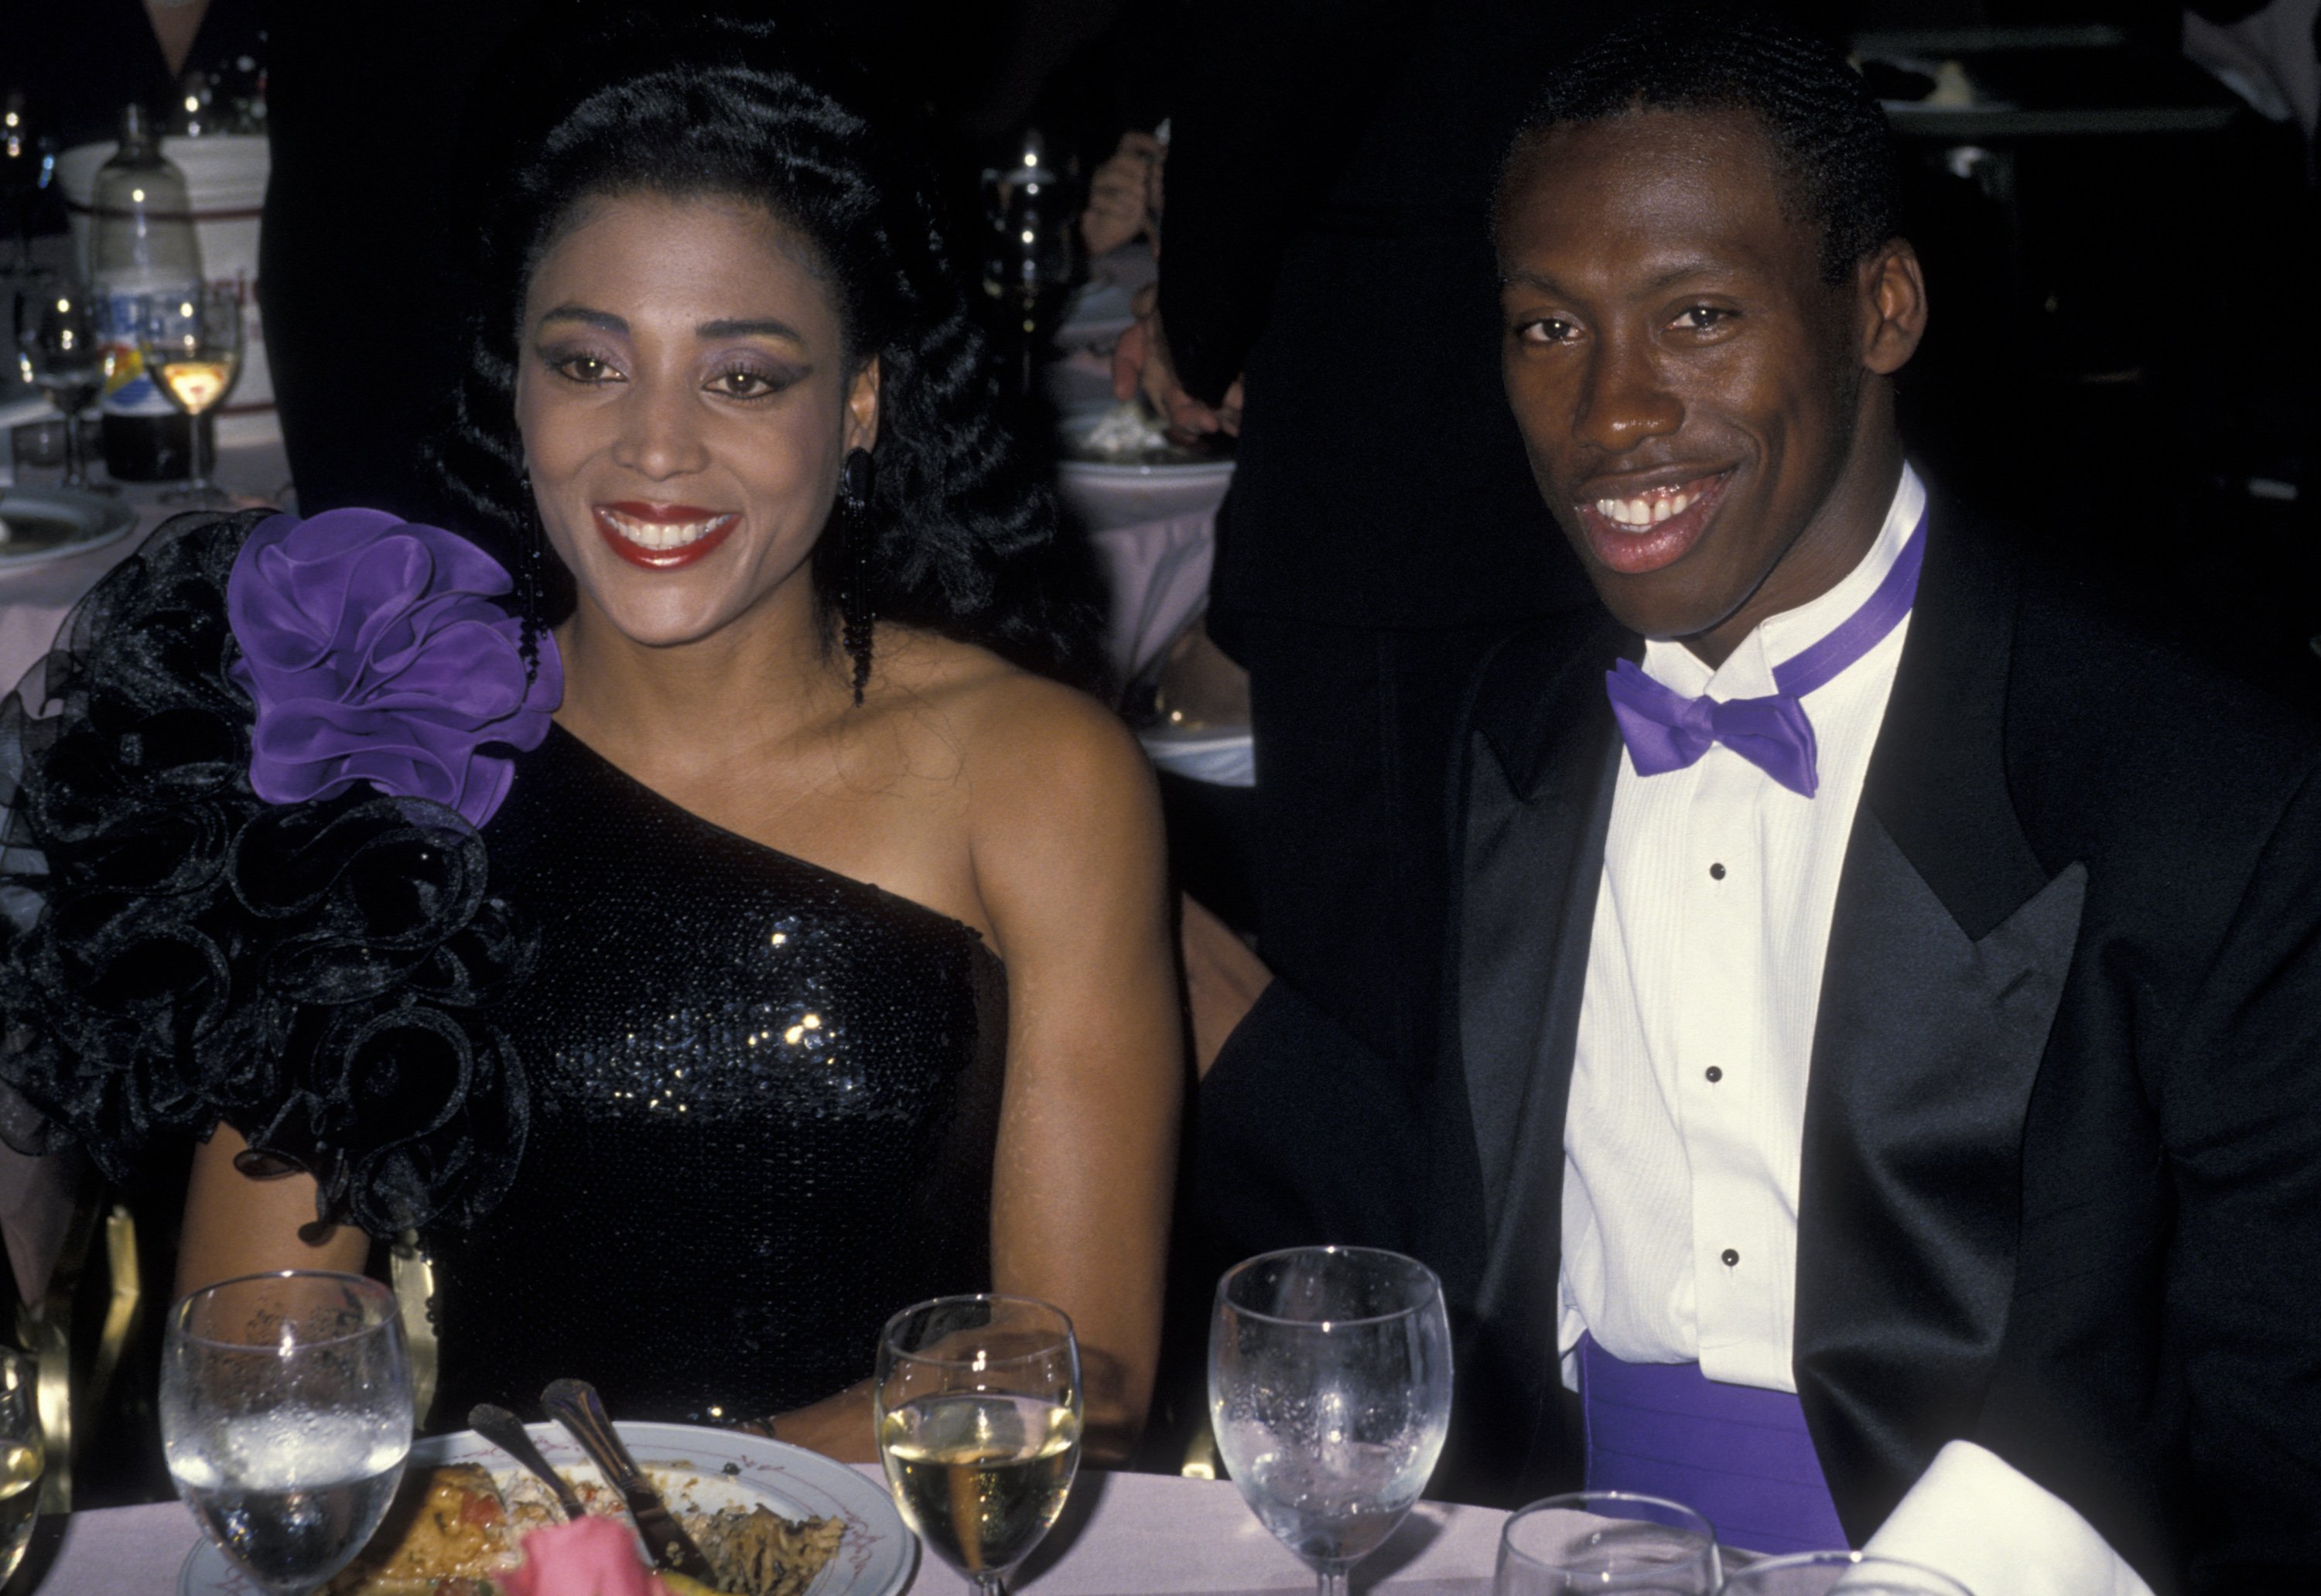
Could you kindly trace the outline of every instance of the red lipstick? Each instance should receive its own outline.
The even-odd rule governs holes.
[[[623,501],[592,506],[595,523],[606,543],[625,561],[650,570],[670,570],[691,566],[713,552],[740,524],[739,514],[693,506]],[[694,534],[684,541],[659,541],[671,528],[682,537],[688,530]]]

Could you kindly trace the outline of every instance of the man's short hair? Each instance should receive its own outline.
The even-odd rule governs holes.
[[[1798,205],[1798,218],[1820,226],[1824,280],[1840,283],[1860,260],[1899,233],[1902,178],[1899,150],[1884,114],[1859,75],[1830,43],[1802,28],[1760,12],[1685,5],[1625,19],[1554,72],[1532,106],[1509,151],[1509,171],[1543,136],[1558,128],[1605,121],[1638,110],[1747,112],[1761,124]]]

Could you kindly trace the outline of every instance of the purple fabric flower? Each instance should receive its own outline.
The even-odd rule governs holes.
[[[365,781],[391,797],[423,798],[450,807],[480,828],[504,800],[513,780],[513,759],[487,746],[529,750],[542,743],[561,696],[561,668],[551,636],[540,636],[538,678],[528,688],[519,646],[522,624],[496,600],[513,588],[506,570],[460,536],[373,510],[345,507],[303,519],[278,515],[254,528],[236,558],[226,589],[227,617],[242,655],[230,673],[257,705],[250,779],[259,797],[277,805],[327,797]]]

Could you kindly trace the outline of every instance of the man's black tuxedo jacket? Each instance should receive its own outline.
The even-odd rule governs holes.
[[[1849,841],[1820,999],[1804,1135],[1793,1369],[1807,1419],[1848,1534],[1866,1538],[1949,1438],[1971,1438],[2073,1504],[2159,1591],[2289,1588],[2321,1564],[2321,740],[2307,722],[2141,635],[1938,505],[1899,670]],[[1460,735],[1445,1048],[1431,1085],[1413,1090],[1278,982],[1232,1038],[1202,1089],[1196,1180],[1207,1224],[1246,1246],[1352,1239],[1411,1249],[1438,1267],[1461,1326],[1460,1402],[1443,1490],[1510,1502],[1576,1482],[1576,1433],[1555,1372],[1563,1119],[1619,746],[1601,679],[1637,642],[1601,618],[1512,635],[1479,673]],[[2254,1570],[2280,1570],[2289,1583],[2237,1585]]]

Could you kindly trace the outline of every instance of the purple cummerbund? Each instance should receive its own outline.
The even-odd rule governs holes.
[[[1577,1347],[1585,1427],[1588,1489],[1626,1491],[1672,1500],[1703,1514],[1727,1545],[1772,1554],[1848,1546],[1798,1400],[1792,1393],[1709,1381],[1696,1363],[1643,1364],[1623,1363],[1584,1334]]]

